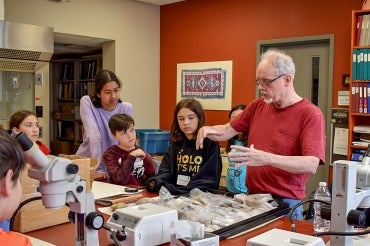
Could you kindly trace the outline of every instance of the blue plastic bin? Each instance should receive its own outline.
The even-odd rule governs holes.
[[[162,154],[166,152],[168,147],[170,143],[170,131],[163,130],[159,129],[136,129],[136,133],[138,138],[138,143],[139,145],[142,149],[150,154]]]

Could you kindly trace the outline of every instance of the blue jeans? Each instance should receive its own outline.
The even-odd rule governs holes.
[[[293,219],[302,220],[303,218],[303,207],[302,205],[298,207],[297,207],[293,213],[292,216]],[[287,198],[283,198],[282,201],[289,204],[289,208],[295,207],[294,206],[298,203],[302,201],[300,200]],[[285,215],[284,216],[288,217],[289,215],[289,213]]]

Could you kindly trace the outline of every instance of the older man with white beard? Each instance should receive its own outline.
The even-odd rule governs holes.
[[[299,96],[296,92],[293,84],[295,73],[295,66],[292,58],[282,51],[275,49],[270,49],[262,55],[256,70],[256,85],[261,92],[262,96],[251,103],[240,115],[230,122],[223,125],[205,126],[200,129],[197,138],[197,148],[202,148],[203,140],[207,137],[215,141],[224,141],[240,133],[247,134],[249,147],[237,146],[230,147],[237,150],[229,153],[229,160],[239,162],[238,166],[248,165],[247,180],[247,187],[251,193],[270,193],[276,198],[288,203],[291,208],[305,197],[305,186],[310,175],[315,173],[319,165],[325,163],[325,123],[323,115],[319,108],[306,99]],[[303,209],[301,205],[292,216],[297,219],[302,219]]]

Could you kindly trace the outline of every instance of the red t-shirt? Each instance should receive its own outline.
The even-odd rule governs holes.
[[[46,155],[49,155],[51,151],[45,144],[40,141],[36,141],[36,143],[41,151]]]
[[[26,236],[22,234],[16,232],[10,231],[8,232],[4,232],[2,228],[0,228],[0,245],[4,245],[21,246],[32,246],[32,244],[29,238]]]
[[[259,98],[250,104],[241,114],[230,123],[233,128],[237,131],[248,135],[248,145],[254,144],[254,148],[279,155],[290,156],[314,156],[320,158],[320,164],[325,164],[325,121],[320,109],[306,99],[304,99],[292,105],[282,109],[275,108],[273,104],[266,104],[263,100],[263,98]],[[310,174],[293,174],[272,166],[268,165],[258,166],[248,166],[247,173],[247,184],[248,188],[251,193],[269,193],[287,198],[302,199],[305,197],[305,186]]]

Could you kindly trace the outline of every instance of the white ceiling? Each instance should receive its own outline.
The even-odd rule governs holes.
[[[138,1],[148,3],[155,5],[164,5],[173,3],[182,1],[186,1],[184,0],[136,0]]]

